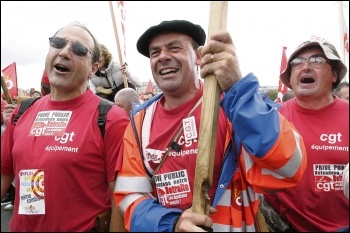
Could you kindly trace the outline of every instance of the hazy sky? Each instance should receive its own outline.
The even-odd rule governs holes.
[[[282,47],[287,45],[287,57],[298,44],[314,35],[329,39],[340,50],[339,14],[338,2],[332,1],[305,1],[299,2],[289,1],[265,2],[235,1],[229,3],[227,29],[231,34],[238,52],[242,76],[252,72],[258,77],[262,86],[277,86],[281,61]],[[17,66],[18,86],[25,89],[33,87],[39,90],[46,55],[49,48],[48,39],[59,29],[74,21],[78,21],[86,25],[101,43],[105,44],[113,54],[115,60],[119,60],[110,10],[108,1],[76,2],[77,1],[57,2],[46,1],[10,2],[1,1],[1,69],[16,61]],[[154,1],[136,2],[126,2],[126,47],[127,53],[126,62],[128,63],[130,72],[145,82],[153,80],[148,59],[137,52],[136,42],[141,34],[148,28],[165,20],[180,19],[185,19],[201,25],[208,32],[210,2],[174,1]],[[344,11],[345,19],[349,18],[348,2],[344,2]],[[115,3],[114,10],[116,14],[117,8]]]

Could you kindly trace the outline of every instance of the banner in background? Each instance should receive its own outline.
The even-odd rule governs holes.
[[[283,95],[287,92],[288,88],[288,87],[283,84],[279,78],[278,94],[276,103],[277,102],[281,104]],[[287,47],[283,47],[281,63],[280,71],[280,75],[287,67],[287,60],[286,51]]]
[[[152,81],[150,79],[146,88],[145,93],[147,92],[151,92],[154,93]]]
[[[16,64],[14,61],[13,63],[6,67],[7,68],[2,69],[2,71],[4,78],[5,82],[6,82],[9,93],[12,99],[16,99],[18,95],[17,75],[16,68]]]

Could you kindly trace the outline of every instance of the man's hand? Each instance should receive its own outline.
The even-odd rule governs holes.
[[[111,88],[105,88],[101,86],[97,86],[96,89],[97,93],[100,93],[108,95],[112,94],[113,92]]]
[[[179,232],[208,232],[201,227],[208,228],[208,229],[212,228],[213,223],[212,219],[208,216],[207,215],[194,213],[192,212],[192,208],[189,208],[182,213],[175,226],[174,227],[174,231]],[[210,207],[210,213],[215,213],[217,209]]]
[[[127,77],[131,75],[130,74],[128,70],[128,66],[125,62],[125,64],[121,65],[120,69],[121,73],[126,75]]]
[[[230,34],[226,31],[219,31],[211,35],[209,40],[207,44],[199,47],[198,51],[200,52],[201,56],[201,77],[204,78],[209,75],[214,74],[222,91],[225,92],[229,90],[234,84],[242,78],[238,60],[235,47],[232,41]]]
[[[14,104],[6,104],[4,108],[3,116],[4,120],[4,124],[6,125],[12,114],[16,107],[16,105]]]

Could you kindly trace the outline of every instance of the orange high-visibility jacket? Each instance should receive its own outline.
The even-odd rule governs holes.
[[[255,231],[254,222],[259,203],[259,198],[262,193],[273,192],[296,185],[302,177],[306,167],[306,154],[303,139],[291,123],[278,113],[278,106],[258,93],[258,82],[254,74],[250,74],[238,82],[225,94],[221,102],[221,106],[230,122],[227,137],[218,141],[222,143],[225,142],[226,150],[224,161],[221,174],[212,204],[218,211],[210,216],[214,222],[213,227],[214,231]],[[122,167],[118,174],[114,195],[116,203],[124,214],[124,221],[127,231],[173,231],[173,221],[184,211],[177,208],[167,208],[161,205],[157,197],[149,172],[144,164],[141,146],[143,133],[152,120],[145,116],[151,105],[162,96],[155,97],[134,111],[133,118],[124,135],[124,147]],[[184,169],[192,165],[183,164]],[[167,166],[165,161],[162,166]],[[233,135],[232,126],[235,131]]]

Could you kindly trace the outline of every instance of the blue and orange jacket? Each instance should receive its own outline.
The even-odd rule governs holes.
[[[221,106],[232,125],[227,136],[233,143],[226,143],[226,152],[218,185],[212,205],[218,211],[211,215],[214,231],[256,231],[254,222],[259,203],[260,194],[275,192],[284,188],[288,188],[297,184],[301,178],[306,168],[306,152],[302,138],[293,125],[284,118],[278,111],[279,105],[266,98],[258,92],[259,86],[257,78],[251,73],[233,86],[229,91],[225,93],[221,101]],[[133,117],[127,128],[124,137],[123,163],[118,175],[114,193],[115,202],[123,212],[125,226],[128,231],[172,231],[174,221],[183,211],[176,208],[167,208],[159,204],[150,176],[146,171],[143,162],[142,150],[140,146],[142,136],[141,132],[147,107],[162,96],[158,95],[153,98],[133,111]]]

